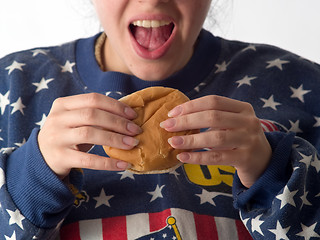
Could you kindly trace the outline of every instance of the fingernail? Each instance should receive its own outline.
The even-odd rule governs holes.
[[[132,165],[129,163],[122,161],[118,161],[116,164],[117,168],[120,169],[126,169],[131,168]]]
[[[183,138],[179,136],[176,136],[169,138],[168,141],[171,146],[174,147],[178,146],[183,144],[184,142]]]
[[[176,120],[172,118],[173,119],[168,119],[160,123],[160,127],[163,128],[171,128],[175,126],[176,122]]]
[[[138,145],[139,144],[139,140],[135,138],[127,136],[126,136],[124,137],[123,138],[123,143],[129,146],[132,146],[133,147]]]
[[[176,107],[170,111],[169,110],[168,116],[171,117],[175,117],[181,114],[182,112],[182,107],[180,106],[178,106]]]
[[[125,115],[131,119],[133,119],[137,117],[137,113],[131,108],[129,107],[125,107],[124,110]]]
[[[127,130],[132,133],[135,134],[140,134],[142,131],[142,129],[137,125],[131,122],[130,121],[127,125]]]
[[[189,153],[183,152],[185,153],[181,153],[177,155],[177,159],[180,161],[184,163],[189,161],[191,157]]]

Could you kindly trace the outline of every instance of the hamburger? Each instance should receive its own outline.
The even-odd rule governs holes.
[[[108,155],[112,158],[120,159],[129,162],[132,166],[129,170],[139,174],[146,174],[163,173],[168,172],[178,167],[182,164],[176,157],[179,153],[187,150],[180,150],[172,148],[168,141],[172,136],[192,134],[198,132],[194,130],[175,132],[168,132],[160,127],[160,122],[165,121],[168,117],[168,112],[176,106],[188,101],[190,101],[188,97],[178,90],[164,87],[151,87],[133,93],[118,100],[128,105],[135,110],[138,116],[138,117],[132,121],[142,128],[143,132],[135,137],[139,140],[139,144],[134,148],[130,150],[125,150],[114,148],[107,146],[103,147],[107,155]]]

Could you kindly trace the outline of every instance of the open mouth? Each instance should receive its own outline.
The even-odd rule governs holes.
[[[139,45],[151,52],[163,46],[168,40],[173,32],[174,26],[173,22],[160,20],[136,20],[138,21],[133,21],[130,25],[130,30],[133,36]]]

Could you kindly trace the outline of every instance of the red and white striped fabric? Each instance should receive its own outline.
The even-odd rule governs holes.
[[[224,240],[231,239],[247,240],[252,239],[250,235],[241,221],[223,217],[215,217],[193,213],[189,211],[181,209],[169,209],[164,211],[156,213],[143,213],[125,216],[116,217],[105,219],[86,220],[64,226],[60,232],[60,240],[132,240],[144,236],[161,229],[167,226],[166,220],[169,216],[173,216],[176,220],[176,224],[183,240],[203,240],[220,239]]]
[[[265,132],[268,132],[279,131],[278,127],[272,122],[268,120],[262,119],[260,119],[260,122],[262,127]]]

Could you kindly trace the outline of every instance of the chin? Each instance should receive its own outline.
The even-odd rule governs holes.
[[[158,66],[152,66],[145,65],[139,69],[133,69],[132,73],[137,77],[145,81],[156,81],[163,80],[169,77],[174,74],[177,70],[172,69],[172,67],[164,66],[160,64],[155,64]]]
[[[147,81],[158,81],[163,80],[167,78],[173,74],[158,73],[154,72],[149,72],[147,73],[140,74],[134,75],[137,77],[142,80]]]

